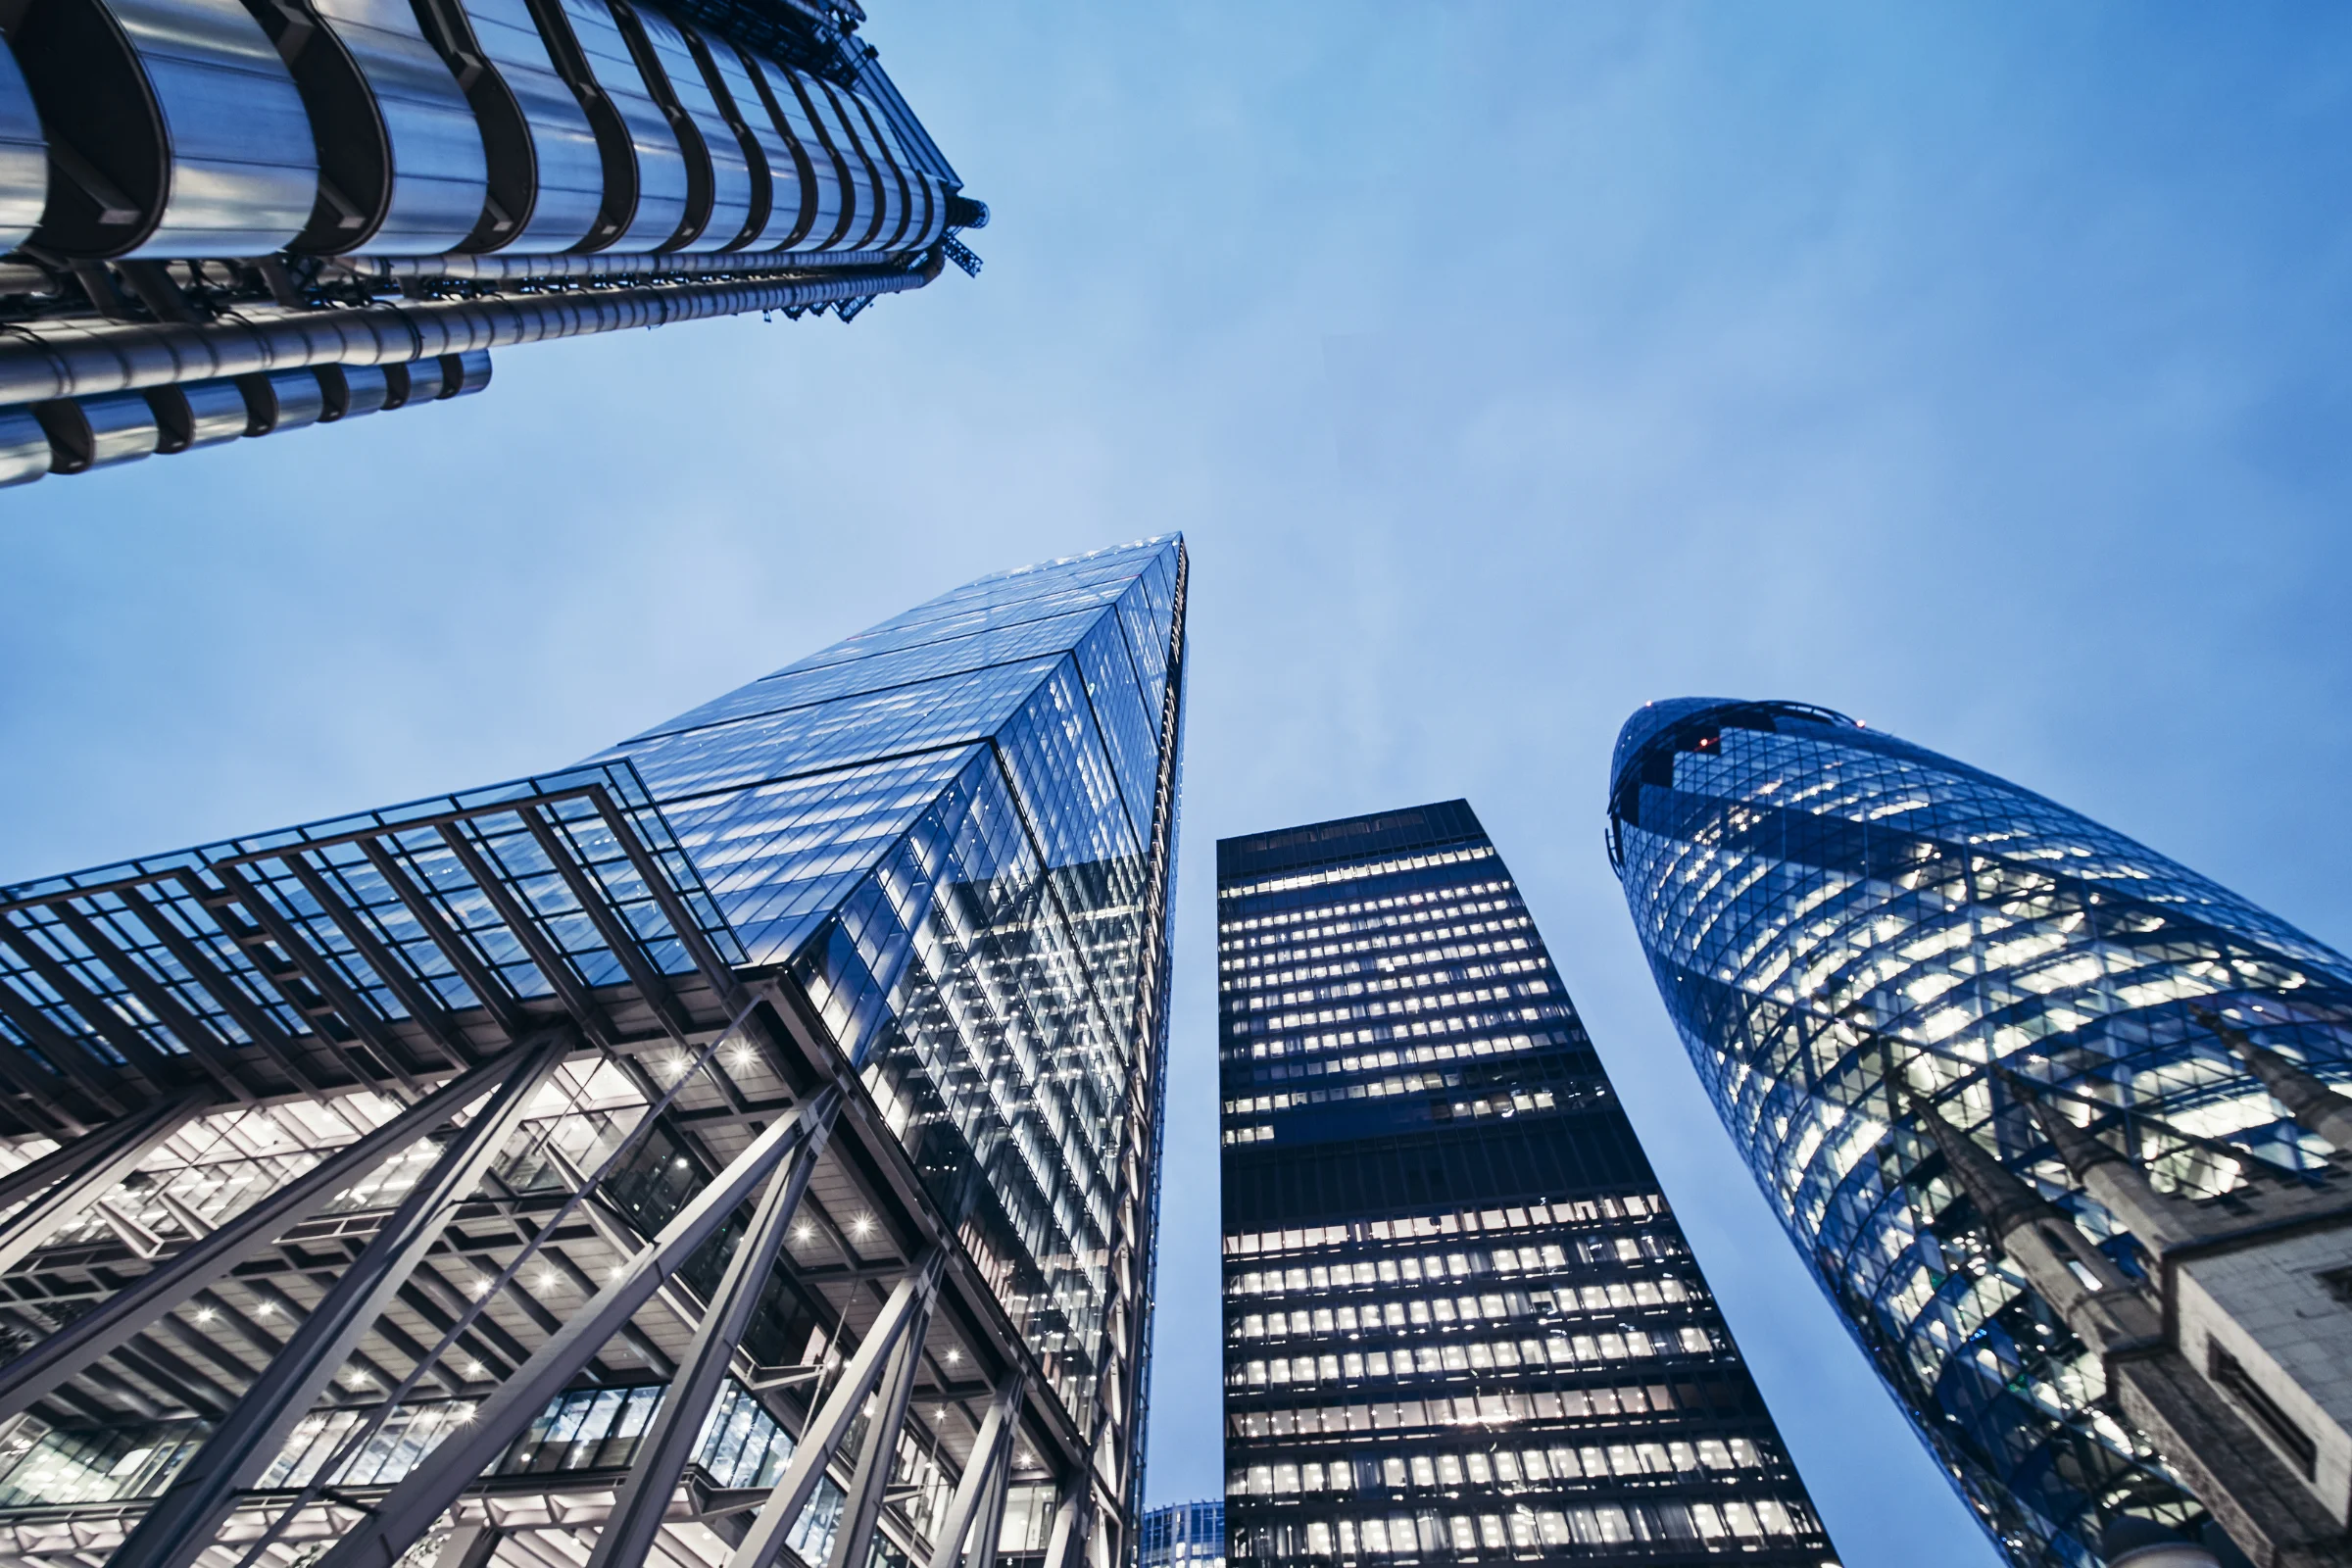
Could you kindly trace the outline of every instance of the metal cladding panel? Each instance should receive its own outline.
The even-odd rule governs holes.
[[[868,242],[871,248],[887,250],[899,248],[911,218],[908,186],[874,130],[872,120],[855,95],[824,82],[837,121],[848,135],[858,157],[870,172],[879,220]]]
[[[252,418],[243,394],[233,380],[179,383],[152,389],[145,394],[158,421],[160,453],[172,454],[241,438],[247,433]]]
[[[352,233],[338,225],[314,225],[302,248],[336,254],[430,255],[457,248],[480,222],[487,190],[487,168],[482,135],[471,109],[449,68],[423,36],[414,8],[405,0],[313,0],[318,22],[346,52],[365,102],[350,105],[339,114],[321,115],[314,104],[314,121],[330,172],[336,160],[326,140],[336,120],[370,121],[378,145],[372,232]]]
[[[768,210],[759,231],[747,237],[742,248],[754,250],[777,249],[790,243],[802,220],[807,181],[803,160],[785,135],[741,51],[724,39],[710,37],[704,39],[720,87],[733,103],[742,124],[755,141],[769,179]]]
[[[606,0],[556,0],[549,10],[559,10],[578,47],[581,62],[612,108],[615,122],[600,128],[606,136],[620,134],[626,146],[606,148],[607,168],[623,159],[634,171],[636,200],[630,211],[620,213],[609,178],[604,222],[619,222],[618,232],[592,248],[618,253],[641,253],[662,249],[692,224],[688,205],[688,171],[678,136],[654,96]]]
[[[16,60],[4,46],[0,46],[0,253],[20,246],[38,224],[47,197],[47,158],[39,117]]]
[[[802,89],[804,102],[820,136],[834,148],[844,171],[845,184],[854,193],[855,215],[841,244],[856,251],[876,248],[885,231],[885,173],[852,134],[831,85],[816,77],[795,72],[796,84]]]
[[[802,191],[804,230],[789,246],[793,251],[816,251],[840,248],[856,212],[856,199],[848,183],[847,166],[818,133],[796,83],[798,73],[748,51],[742,57],[758,73],[780,129],[802,155],[800,167],[806,180]]]
[[[105,9],[121,30],[152,94],[166,156],[160,207],[139,243],[123,248],[101,246],[99,254],[127,257],[264,255],[285,247],[308,223],[318,191],[318,170],[310,123],[291,74],[260,26],[236,0],[108,0]],[[107,114],[108,106],[91,106],[82,113]]]
[[[0,487],[25,483],[42,476],[51,470],[52,451],[47,432],[31,413],[23,409],[0,410]]]
[[[244,394],[250,416],[247,433],[257,436],[303,427],[319,421],[326,410],[325,393],[316,373],[308,369],[293,369],[236,378]]]
[[[605,169],[594,131],[576,94],[556,70],[547,44],[523,0],[457,0],[481,55],[511,95],[520,118],[520,143],[511,155],[525,167],[521,186],[527,200],[510,232],[489,235],[488,249],[531,253],[565,251],[582,243],[595,228],[604,202]]]
[[[443,397],[471,395],[485,389],[491,381],[493,370],[491,356],[488,350],[468,350],[461,353],[442,356],[445,385]]]
[[[381,411],[389,394],[389,382],[383,368],[375,366],[331,366],[318,368],[318,372],[325,397],[325,408],[320,416],[322,422],[360,416]]]
[[[633,9],[671,95],[699,137],[710,183],[707,211],[695,225],[697,232],[686,242],[699,251],[730,248],[743,237],[752,216],[754,180],[741,141],[713,94],[691,46],[675,23],[648,5]]]
[[[53,472],[78,472],[146,458],[158,451],[159,431],[152,409],[140,393],[119,393],[36,404],[34,413],[50,435]]]
[[[914,158],[883,108],[861,94],[853,94],[853,100],[864,110],[887,156],[906,180],[913,212],[908,226],[899,242],[901,248],[910,250],[928,249],[946,231],[946,205],[951,192],[949,186]]]
[[[914,156],[916,165],[950,190],[960,189],[962,181],[922,125],[873,53],[868,50],[856,64],[855,85],[861,96],[873,103],[893,127],[904,147]]]
[[[896,204],[895,214],[886,214],[883,236],[877,242],[879,249],[899,250],[911,246],[929,225],[931,195],[871,105],[853,92],[836,90],[844,112],[864,148],[872,155],[882,174],[886,192]]]
[[[405,407],[438,400],[446,394],[447,374],[445,362],[437,357],[413,361],[402,367],[386,367],[388,371],[396,368],[406,372],[401,380],[401,397],[397,404],[388,399],[386,407]]]

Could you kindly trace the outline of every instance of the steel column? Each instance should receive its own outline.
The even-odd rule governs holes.
[[[750,1227],[740,1242],[653,1424],[640,1443],[628,1476],[596,1542],[587,1568],[638,1568],[648,1560],[675,1489],[702,1437],[704,1424],[750,1317],[769,1278],[842,1102],[840,1090],[828,1086],[802,1112],[805,1137],[789,1167],[770,1181]]]
[[[131,1172],[154,1150],[216,1101],[211,1092],[199,1091],[175,1097],[146,1113],[101,1127],[0,1179],[0,1203],[22,1199],[24,1204],[0,1226],[0,1274],[14,1268]]]
[[[511,1052],[458,1077],[394,1119],[325,1157],[293,1181],[223,1221],[205,1238],[109,1297],[97,1306],[0,1367],[0,1420],[20,1413],[192,1296],[225,1276],[245,1255],[315,1214],[357,1178],[429,1133],[485,1092],[519,1059]]]
[[[807,1138],[809,1124],[801,1116],[770,1126],[697,1195],[682,1211],[482,1404],[473,1421],[443,1441],[317,1564],[321,1568],[391,1568],[571,1379]]]
[[[110,1561],[114,1568],[185,1568],[210,1546],[220,1524],[283,1448],[287,1439],[430,1249],[439,1243],[457,1206],[472,1196],[572,1047],[567,1031],[532,1047],[407,1197],[282,1350],[248,1388],[228,1415],[149,1510]]]
[[[1079,1469],[1065,1481],[1041,1568],[1083,1568],[1087,1561],[1087,1545],[1092,1535],[1094,1492],[1089,1469]]]
[[[951,1504],[937,1533],[928,1568],[955,1568],[963,1555],[963,1546],[975,1513],[986,1499],[997,1499],[996,1520],[1003,1518],[999,1471],[1007,1472],[1026,1386],[1025,1373],[1017,1368],[999,1383]],[[983,1519],[989,1544],[988,1555],[993,1556],[996,1530]]]
[[[897,1286],[836,1386],[806,1423],[790,1465],[760,1509],[755,1522],[729,1559],[727,1568],[773,1568],[785,1548],[787,1537],[824,1474],[831,1455],[857,1418],[909,1328],[914,1328],[918,1343],[944,1266],[945,1252],[934,1249]]]
[[[1011,1478],[1016,1439],[1014,1432],[1008,1428],[1004,1454],[995,1474],[993,1484],[982,1505],[978,1534],[973,1542],[969,1568],[995,1568]]]
[[[865,1568],[872,1551],[872,1539],[897,1460],[906,1415],[920,1369],[932,1296],[924,1292],[903,1331],[869,1416],[828,1559],[828,1568]]]

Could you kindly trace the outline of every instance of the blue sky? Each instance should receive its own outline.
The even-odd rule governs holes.
[[[974,574],[1173,528],[1195,555],[1180,966],[1151,1493],[1167,1501],[1217,1490],[1211,844],[1217,836],[1458,794],[1471,798],[1513,866],[1849,1565],[1986,1566],[1993,1558],[1800,1269],[1711,1115],[1659,1006],[1600,848],[1605,761],[1618,723],[1642,700],[1693,692],[1822,702],[2046,792],[2225,881],[2339,947],[2352,943],[2352,849],[2341,830],[2352,449],[2352,13],[2323,6],[1446,4],[1063,6],[876,0],[868,34],[997,221],[972,239],[989,270],[878,305],[852,326],[736,319],[512,351],[479,398],[0,494],[0,878],[17,878],[564,763]]]

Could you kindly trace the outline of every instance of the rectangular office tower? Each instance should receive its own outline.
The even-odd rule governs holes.
[[[1130,1555],[1152,1271],[1186,587],[1183,546],[1166,538],[978,580],[561,771],[0,890],[0,1568],[621,1568],[1111,1567]]]
[[[1228,1545],[1235,1564],[1542,1560],[1826,1565],[1833,1550],[1506,868],[1466,803],[1457,801],[1223,841],[1218,844]]]

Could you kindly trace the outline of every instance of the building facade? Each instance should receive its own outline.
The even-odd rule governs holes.
[[[1464,801],[1220,841],[1218,866],[1228,1543],[1235,1563],[1495,1561],[1752,1562],[1822,1568],[1833,1550],[1506,867]]]
[[[1225,1568],[1225,1506],[1221,1500],[1174,1504],[1149,1510],[1142,1517],[1139,1538],[1139,1568]]]
[[[1168,987],[1167,928],[1184,656],[1185,554],[1166,538],[981,579],[559,773],[8,888],[0,907],[0,1561],[31,1568],[63,1550],[122,1565],[542,1568],[996,1563],[1109,1568],[1133,1551]]]
[[[2132,1520],[2194,1533],[2209,1521],[2113,1387],[2121,1381],[2000,1240],[1937,1141],[1930,1114],[2076,1223],[2121,1278],[2147,1276],[2173,1237],[2143,1234],[2087,1189],[2027,1102],[2036,1095],[2173,1198],[2216,1212],[2311,1206],[2262,1192],[2327,1186],[2326,1144],[2287,1115],[2226,1038],[2235,1030],[2336,1085],[2352,1079],[2352,961],[2209,880],[2040,796],[1827,710],[1795,704],[1686,700],[1645,707],[1624,726],[1611,772],[1609,847],[1662,996],[1719,1110],[1796,1245],[1939,1461],[2013,1562],[2088,1567],[2106,1530]],[[2262,1444],[2253,1405],[2227,1391],[2217,1398]]]
[[[950,262],[979,270],[956,234],[987,219],[856,30],[863,15],[854,0],[441,0],[368,7],[345,0],[31,0],[8,10],[0,77],[0,486],[457,397],[486,385],[493,349],[549,338],[758,311],[853,317],[880,296],[925,285]]]

